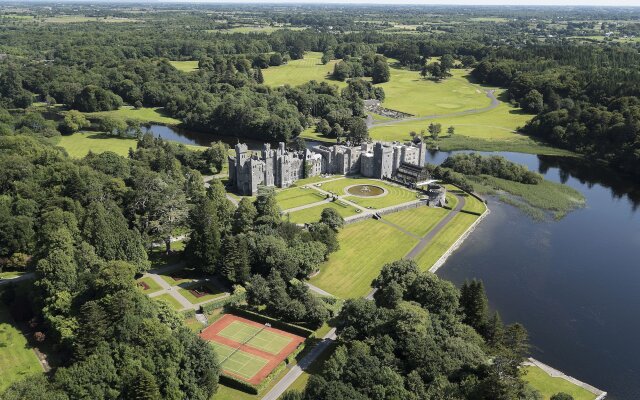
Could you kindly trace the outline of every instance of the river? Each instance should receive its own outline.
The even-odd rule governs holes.
[[[529,331],[533,357],[568,374],[608,392],[611,399],[630,400],[640,399],[640,319],[638,314],[640,296],[640,184],[617,177],[615,172],[570,159],[504,152],[496,153],[541,173],[549,180],[564,183],[580,191],[586,197],[586,207],[572,212],[560,221],[535,221],[514,207],[490,199],[491,213],[437,273],[460,286],[466,279],[479,278],[484,282],[492,308],[498,311],[505,322],[521,322]],[[428,155],[428,162],[441,163],[450,153],[439,152]]]
[[[516,153],[497,153],[544,175],[546,179],[567,184],[581,192],[586,197],[586,206],[570,213],[560,221],[535,221],[514,207],[490,199],[491,213],[437,273],[460,286],[466,279],[479,278],[484,282],[491,307],[499,312],[505,322],[521,322],[529,331],[533,357],[609,393],[609,398],[616,400],[640,400],[640,319],[638,313],[640,304],[640,183],[620,177],[613,171],[573,159]],[[185,131],[160,125],[151,125],[153,135],[182,143],[207,146],[212,140],[222,140],[233,146],[238,139]],[[427,162],[439,164],[452,153],[434,152],[428,155]],[[261,143],[248,140],[249,148],[261,149]]]

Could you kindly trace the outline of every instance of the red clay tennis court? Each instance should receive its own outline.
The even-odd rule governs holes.
[[[200,336],[211,343],[217,354],[224,373],[254,385],[259,384],[269,373],[301,344],[305,338],[263,324],[230,314],[226,314],[202,331]]]

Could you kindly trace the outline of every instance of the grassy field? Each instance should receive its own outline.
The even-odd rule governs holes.
[[[325,199],[325,195],[311,188],[295,187],[279,191],[276,195],[276,199],[281,209],[284,210],[308,204],[316,203]]]
[[[173,309],[178,311],[183,309],[181,308],[183,308],[181,304],[173,297],[170,294],[166,293],[153,298],[154,300],[161,301],[166,303],[170,305]]]
[[[314,52],[307,52],[302,60],[290,60],[287,64],[276,67],[272,67],[262,70],[265,82],[265,84],[272,86],[281,86],[287,84],[294,86],[300,85],[308,82],[312,80],[320,81],[327,80],[331,83],[342,87],[347,86],[345,82],[329,80],[328,77],[333,72],[334,66],[337,60],[332,60],[324,66],[321,62],[322,53]]]
[[[87,155],[91,151],[95,153],[101,153],[107,151],[111,151],[125,157],[128,155],[129,148],[135,149],[137,141],[135,139],[121,138],[94,132],[81,132],[66,136],[61,136],[57,145],[64,148],[71,157],[76,158],[81,158]]]
[[[288,213],[283,215],[283,219],[288,220],[293,223],[299,224],[317,222],[319,222],[322,211],[326,208],[331,208],[336,210],[343,218],[357,214],[356,208],[341,202],[338,199],[338,202],[329,202],[312,207]]]
[[[435,236],[431,242],[417,257],[416,261],[422,270],[428,270],[458,239],[478,217],[474,215],[463,213],[459,213]]]
[[[58,141],[57,146],[63,147],[72,158],[81,158],[87,155],[91,151],[98,154],[106,151],[110,151],[126,157],[130,148],[136,149],[137,140],[130,138],[122,138],[101,133],[95,132],[79,132],[72,135],[61,136]],[[206,147],[187,145],[186,147],[192,150],[201,150]]]
[[[427,234],[430,230],[434,228],[437,223],[448,214],[448,210],[441,208],[423,207],[419,207],[383,216],[383,219],[387,220],[403,228],[417,236],[421,237]]]
[[[157,123],[167,125],[177,125],[181,123],[181,120],[166,116],[163,112],[163,108],[159,107],[144,107],[137,109],[131,106],[124,106],[116,110],[91,113],[85,113],[89,117],[101,117],[108,116],[128,120],[134,120],[143,123]]]
[[[520,134],[513,134],[510,138],[494,139],[486,139],[478,137],[473,137],[456,134],[456,136],[440,138],[435,144],[439,150],[445,151],[466,150],[468,149],[480,151],[508,151],[524,153],[565,156],[575,156],[576,154],[564,149],[555,148],[545,143],[528,136]]]
[[[151,277],[145,277],[137,280],[138,286],[140,288],[144,294],[151,294],[156,292],[162,289],[159,284],[154,281]],[[149,289],[145,289],[141,284],[143,283],[147,285]]]
[[[26,339],[19,329],[16,328],[12,319],[7,309],[2,304],[0,307],[0,393],[13,383],[31,374],[44,372],[33,350],[28,344]]]
[[[373,279],[378,276],[383,265],[402,258],[417,244],[418,240],[382,222],[371,219],[346,226],[339,234],[340,249],[336,253],[332,254],[327,262],[322,265],[320,273],[311,279],[311,283],[338,297],[345,298],[352,298],[364,296],[370,291],[370,286]]]
[[[577,208],[583,207],[585,203],[585,198],[580,192],[566,185],[561,184],[544,180],[540,184],[534,185],[529,185],[484,175],[470,178],[474,185],[474,190],[479,193],[494,194],[499,194],[502,200],[506,200],[511,204],[519,207],[530,214],[534,217],[539,218],[541,214],[534,211],[539,210],[543,212],[551,212],[555,219],[559,219],[563,217],[569,212]]]
[[[452,185],[444,185],[449,193],[454,193],[459,196],[465,198],[465,204],[462,210],[472,212],[483,214],[486,209],[486,205],[475,197],[468,194],[463,191]],[[457,197],[456,202],[457,204]]]
[[[14,278],[22,275],[25,273],[22,271],[3,271],[5,272],[0,272],[0,279],[5,279]]]
[[[105,17],[90,17],[78,15],[61,15],[59,16],[44,18],[43,21],[47,23],[54,23],[61,24],[72,23],[95,22],[120,23],[131,22],[140,22],[140,20],[133,19],[127,18]]]
[[[366,208],[379,209],[416,200],[416,192],[410,190],[403,187],[392,185],[379,180],[360,178],[346,178],[324,183],[319,187],[323,190],[335,193],[341,196],[346,194],[345,188],[352,185],[372,185],[381,187],[387,190],[387,194],[381,197],[372,197],[368,198],[355,196],[351,195],[345,196],[345,199]]]
[[[480,86],[471,84],[468,79],[468,72],[464,70],[452,70],[452,77],[440,82],[423,79],[417,71],[395,68],[390,68],[391,76],[390,81],[377,85],[385,90],[385,99],[382,106],[418,116],[443,114],[472,109],[477,109],[489,106],[491,101]]]
[[[525,366],[526,373],[524,376],[524,380],[540,392],[545,400],[549,400],[552,395],[562,392],[569,394],[576,400],[592,400],[596,398],[594,394],[561,378],[552,377],[540,368],[536,366]]]
[[[178,70],[182,72],[192,72],[198,70],[198,61],[169,61],[171,65],[175,67]]]

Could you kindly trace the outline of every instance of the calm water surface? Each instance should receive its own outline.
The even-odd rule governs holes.
[[[506,322],[522,322],[529,331],[534,357],[566,373],[608,392],[611,399],[640,399],[640,214],[640,183],[617,177],[616,173],[602,168],[589,167],[583,162],[568,159],[512,153],[496,153],[541,173],[549,180],[564,183],[580,191],[586,198],[586,207],[572,212],[560,221],[536,222],[515,208],[496,201],[490,201],[491,213],[439,271],[438,275],[459,285],[467,279],[478,278],[484,282],[492,308],[498,311]],[[449,155],[441,152],[428,155],[428,162],[440,163]]]

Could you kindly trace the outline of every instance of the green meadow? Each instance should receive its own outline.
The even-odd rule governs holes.
[[[108,116],[125,120],[134,120],[143,123],[157,123],[165,125],[177,125],[181,123],[180,120],[164,115],[162,107],[143,107],[137,109],[131,106],[123,106],[117,110],[89,113],[84,114],[88,117],[103,117]]]
[[[122,138],[97,132],[79,132],[74,134],[61,136],[56,145],[64,148],[71,157],[76,158],[81,158],[87,155],[90,151],[98,154],[107,151],[111,151],[125,157],[128,155],[129,148],[135,149],[137,144],[136,140],[132,138]],[[198,146],[186,145],[186,147],[195,150],[201,150],[205,147]]]
[[[294,86],[301,85],[312,80],[320,81],[324,80],[341,87],[347,86],[345,82],[338,81],[329,79],[330,74],[333,72],[334,66],[337,60],[332,60],[324,66],[321,62],[322,53],[316,52],[307,52],[302,60],[292,60],[285,64],[280,66],[267,68],[262,70],[264,78],[265,84],[272,86],[281,86],[287,84]]]
[[[0,305],[0,393],[14,382],[22,379],[31,374],[42,373],[43,370],[37,357],[33,350],[29,345],[25,337],[20,330],[16,328],[15,324],[8,311],[4,305]]]
[[[198,61],[189,60],[187,61],[170,61],[168,62],[178,70],[182,72],[191,72],[195,71],[199,69],[198,65]]]

